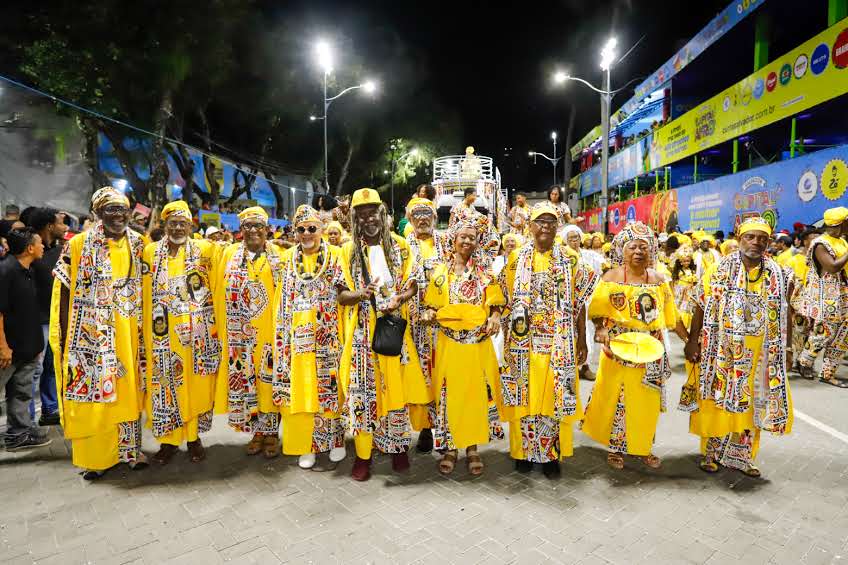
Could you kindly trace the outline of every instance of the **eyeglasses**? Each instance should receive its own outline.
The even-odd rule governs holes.
[[[307,232],[308,230],[308,233],[313,234],[317,232],[318,231],[318,227],[314,225],[311,225],[306,227],[302,226],[297,226],[296,230],[299,234],[303,234]]]
[[[533,221],[538,227],[543,228],[554,228],[558,224],[558,220],[549,220],[537,219]]]
[[[126,214],[129,210],[127,207],[119,205],[109,205],[104,207],[103,207],[101,211],[106,214],[113,215]]]
[[[263,231],[266,229],[266,225],[261,223],[246,223],[241,225],[241,231]]]

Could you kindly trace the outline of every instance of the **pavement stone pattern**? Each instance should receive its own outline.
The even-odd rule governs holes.
[[[221,417],[204,439],[209,458],[201,464],[191,465],[183,448],[168,467],[132,472],[123,464],[95,483],[85,483],[71,464],[68,446],[54,428],[52,446],[27,453],[0,453],[0,564],[23,564],[286,563],[516,563],[615,564],[646,563],[684,563],[807,564],[848,563],[848,444],[796,418],[793,435],[783,437],[764,436],[759,461],[765,479],[755,480],[729,469],[712,476],[698,470],[698,439],[687,433],[687,415],[673,410],[661,416],[655,453],[663,459],[663,468],[653,472],[629,457],[622,472],[607,468],[604,450],[576,431],[574,457],[565,461],[561,480],[548,481],[537,468],[530,476],[514,472],[505,440],[480,448],[487,468],[482,478],[469,477],[462,456],[452,477],[438,475],[435,455],[411,454],[412,470],[402,475],[392,475],[388,456],[376,459],[371,481],[359,484],[348,478],[354,449],[348,444],[348,458],[333,472],[300,471],[293,456],[269,460],[243,455],[248,436],[230,431]],[[793,380],[794,407],[844,433],[848,433],[848,391],[806,381]],[[670,406],[675,406],[684,376],[679,342],[673,337],[675,374],[668,389]],[[150,455],[159,447],[146,431],[144,448]]]

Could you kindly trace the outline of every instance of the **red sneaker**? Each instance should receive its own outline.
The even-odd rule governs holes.
[[[396,453],[392,454],[392,468],[394,472],[401,472],[406,471],[410,468],[410,464],[407,452],[403,452],[401,453]]]
[[[370,469],[371,459],[362,459],[356,456],[351,473],[351,479],[358,481],[367,481],[371,475]]]

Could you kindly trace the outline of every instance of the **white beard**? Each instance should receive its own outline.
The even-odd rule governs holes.
[[[174,238],[169,236],[168,238],[169,242],[175,245],[181,245],[185,244],[188,238],[186,236],[179,238]]]

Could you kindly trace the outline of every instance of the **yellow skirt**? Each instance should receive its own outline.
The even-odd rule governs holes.
[[[645,372],[644,368],[625,367],[609,357],[602,350],[594,389],[587,407],[582,427],[583,432],[597,442],[609,447],[617,408],[622,391],[625,414],[624,436],[626,440],[627,453],[631,455],[644,456],[651,454],[652,447],[661,407],[660,391],[645,386],[642,382]]]
[[[457,449],[487,443],[489,439],[488,400],[487,384],[495,381],[499,375],[499,368],[493,346],[490,338],[475,344],[461,344],[440,333],[437,339],[435,372],[434,379],[440,390],[443,385],[446,391],[446,406],[441,406],[441,393],[436,398],[436,412],[440,417],[446,411],[448,421],[439,423],[448,429]]]

